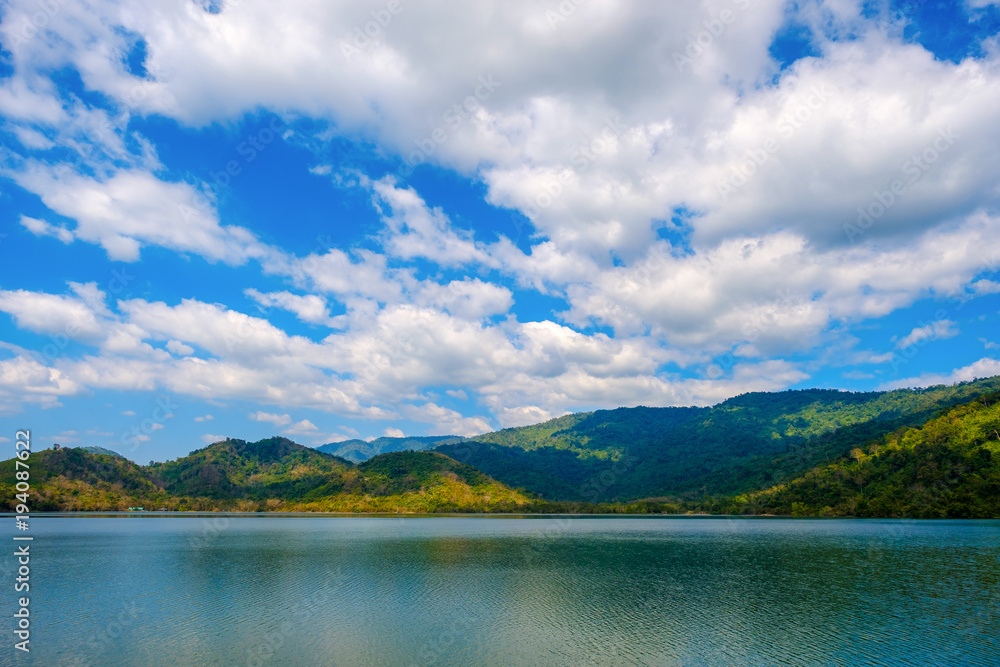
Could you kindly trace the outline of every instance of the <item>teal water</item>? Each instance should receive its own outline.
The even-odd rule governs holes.
[[[32,651],[30,655],[0,647],[0,664],[65,665],[346,665],[1000,665],[1000,522],[687,518],[582,518],[168,517],[132,516],[95,518],[33,518],[31,575]],[[14,558],[3,558],[4,580],[14,581]],[[10,585],[3,608],[15,608]]]

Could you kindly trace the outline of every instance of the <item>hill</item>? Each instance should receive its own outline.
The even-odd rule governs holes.
[[[305,447],[285,438],[276,437],[252,443],[237,439],[229,439],[215,443],[174,461],[152,464],[145,469],[156,483],[173,495],[225,499],[265,500],[271,498],[296,500],[338,493],[348,487],[357,474],[349,461]]]
[[[272,438],[254,442],[232,439],[222,440],[176,460],[142,466],[117,456],[90,452],[83,448],[46,449],[30,455],[31,487],[29,505],[33,511],[119,510],[139,506],[149,509],[190,510],[377,512],[475,512],[512,511],[529,505],[530,498],[438,452],[400,452],[379,455],[360,465],[281,438]],[[0,462],[0,492],[8,509],[13,509],[15,459]]]
[[[369,441],[356,439],[348,440],[337,443],[331,443],[315,447],[319,451],[335,455],[355,463],[360,463],[379,454],[401,451],[424,451],[440,445],[461,442],[463,438],[456,436],[411,436],[409,437],[382,437]]]
[[[732,513],[751,511],[782,514],[875,517],[960,518],[1000,518],[1000,392],[952,409],[916,428],[903,428],[858,448],[787,483],[759,492],[740,496],[716,509]]]
[[[569,415],[537,425],[499,431],[454,444],[438,446],[434,449],[475,467],[505,483],[554,501],[618,501],[647,497],[672,497],[690,501],[710,496],[733,495],[769,487],[797,477],[818,464],[843,455],[855,447],[903,427],[919,426],[943,410],[1000,388],[1000,377],[955,385],[868,393],[817,389],[740,395],[710,408],[625,408]]]

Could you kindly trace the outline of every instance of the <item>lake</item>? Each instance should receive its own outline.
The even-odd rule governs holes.
[[[31,655],[3,647],[1,664],[64,665],[345,665],[871,665],[921,664],[1000,665],[1000,521],[939,521],[684,517],[505,517],[151,516],[32,518]],[[2,561],[6,581],[14,582],[14,557]],[[15,596],[8,585],[3,608],[14,609]]]

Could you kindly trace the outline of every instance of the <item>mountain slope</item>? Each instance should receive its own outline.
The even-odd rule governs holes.
[[[797,479],[764,491],[739,497],[726,509],[733,512],[745,511],[749,506],[755,512],[832,515],[938,518],[1000,518],[1000,392],[958,407],[915,428],[900,429],[823,466],[816,467]]]
[[[120,506],[124,508],[135,504],[162,504],[169,495],[151,479],[146,469],[120,456],[88,452],[85,448],[64,448],[33,451],[28,462],[30,473],[29,507],[34,511],[48,511],[64,509],[97,510]],[[15,459],[0,462],[0,497],[13,510]]]
[[[710,408],[634,408],[570,415],[539,425],[510,429],[435,448],[512,486],[522,487],[551,500],[588,501],[622,500],[658,496],[673,496],[691,500],[710,495],[735,494],[768,487],[801,474],[822,461],[842,455],[853,447],[904,426],[918,426],[939,411],[1000,388],[1000,377],[959,384],[914,390],[860,393],[818,389],[740,395]]]

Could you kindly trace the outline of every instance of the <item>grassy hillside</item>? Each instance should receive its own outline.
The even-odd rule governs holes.
[[[744,394],[709,408],[632,408],[571,415],[538,425],[500,431],[435,449],[473,466],[514,487],[521,487],[551,500],[604,501],[668,495],[687,500],[722,494],[736,494],[771,486],[797,476],[824,461],[844,455],[849,449],[903,427],[918,426],[942,410],[1000,388],[1000,377],[968,383],[914,390],[860,393],[825,390],[810,390]]]

